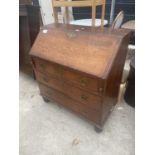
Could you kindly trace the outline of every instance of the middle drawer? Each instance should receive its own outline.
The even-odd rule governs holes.
[[[43,60],[39,58],[33,58],[35,62],[35,64],[36,70],[40,71],[42,73],[46,73],[48,75],[53,77],[57,79],[61,79],[68,83],[78,86],[78,87],[87,90],[85,91],[89,91],[97,95],[103,96],[104,90],[104,86],[105,84],[103,80],[99,78],[95,77],[91,77],[87,75],[84,73],[79,72],[60,65],[56,64]]]
[[[81,89],[68,84],[63,81],[47,76],[46,75],[36,71],[36,77],[38,81],[49,86],[50,87],[51,87],[59,91],[65,93],[63,94],[67,95],[73,99],[74,99],[87,106],[93,109],[98,111],[99,110],[101,109],[102,97],[95,95],[91,94],[88,92]]]

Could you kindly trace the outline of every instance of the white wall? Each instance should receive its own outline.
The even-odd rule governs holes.
[[[44,26],[45,25],[53,23],[54,21],[53,14],[52,3],[51,1],[53,0],[39,0],[39,2],[41,9],[41,13]],[[58,14],[59,22],[63,22],[63,20],[62,13],[64,16],[64,8],[61,8],[61,10],[62,14]],[[74,19],[73,18],[72,13],[72,9],[70,6],[69,10],[70,20]]]
[[[54,19],[52,15],[53,13],[51,0],[39,0],[39,2],[41,9],[41,13],[44,26],[45,25],[50,24],[54,22]]]

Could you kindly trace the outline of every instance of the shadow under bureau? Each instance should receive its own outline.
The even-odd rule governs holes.
[[[46,102],[53,100],[71,110],[77,114],[86,118],[90,121],[94,123],[96,131],[101,131],[102,126],[108,115],[113,108],[117,101],[118,92],[127,51],[128,44],[130,36],[130,31],[122,29],[114,30],[109,29],[111,28],[104,28],[104,32],[101,28],[93,28],[69,25],[59,24],[52,24],[43,27],[40,32],[30,52],[33,67],[40,90],[41,95]]]

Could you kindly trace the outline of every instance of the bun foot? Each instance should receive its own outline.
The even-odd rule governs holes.
[[[50,100],[43,96],[43,98],[42,96],[43,100],[47,103],[51,101]]]
[[[94,128],[97,133],[100,133],[104,130],[100,127],[95,126]]]

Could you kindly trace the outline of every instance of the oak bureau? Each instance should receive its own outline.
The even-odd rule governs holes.
[[[130,36],[130,31],[123,29],[113,30],[109,28],[104,28],[104,32],[101,28],[93,28],[69,25],[59,24],[52,24],[43,27],[40,32],[30,52],[33,67],[35,74],[40,90],[41,95],[46,102],[53,100],[69,109],[79,115],[94,123],[96,131],[102,131],[102,126],[108,115],[111,111],[117,102],[117,98],[123,69],[127,51],[127,48]]]

